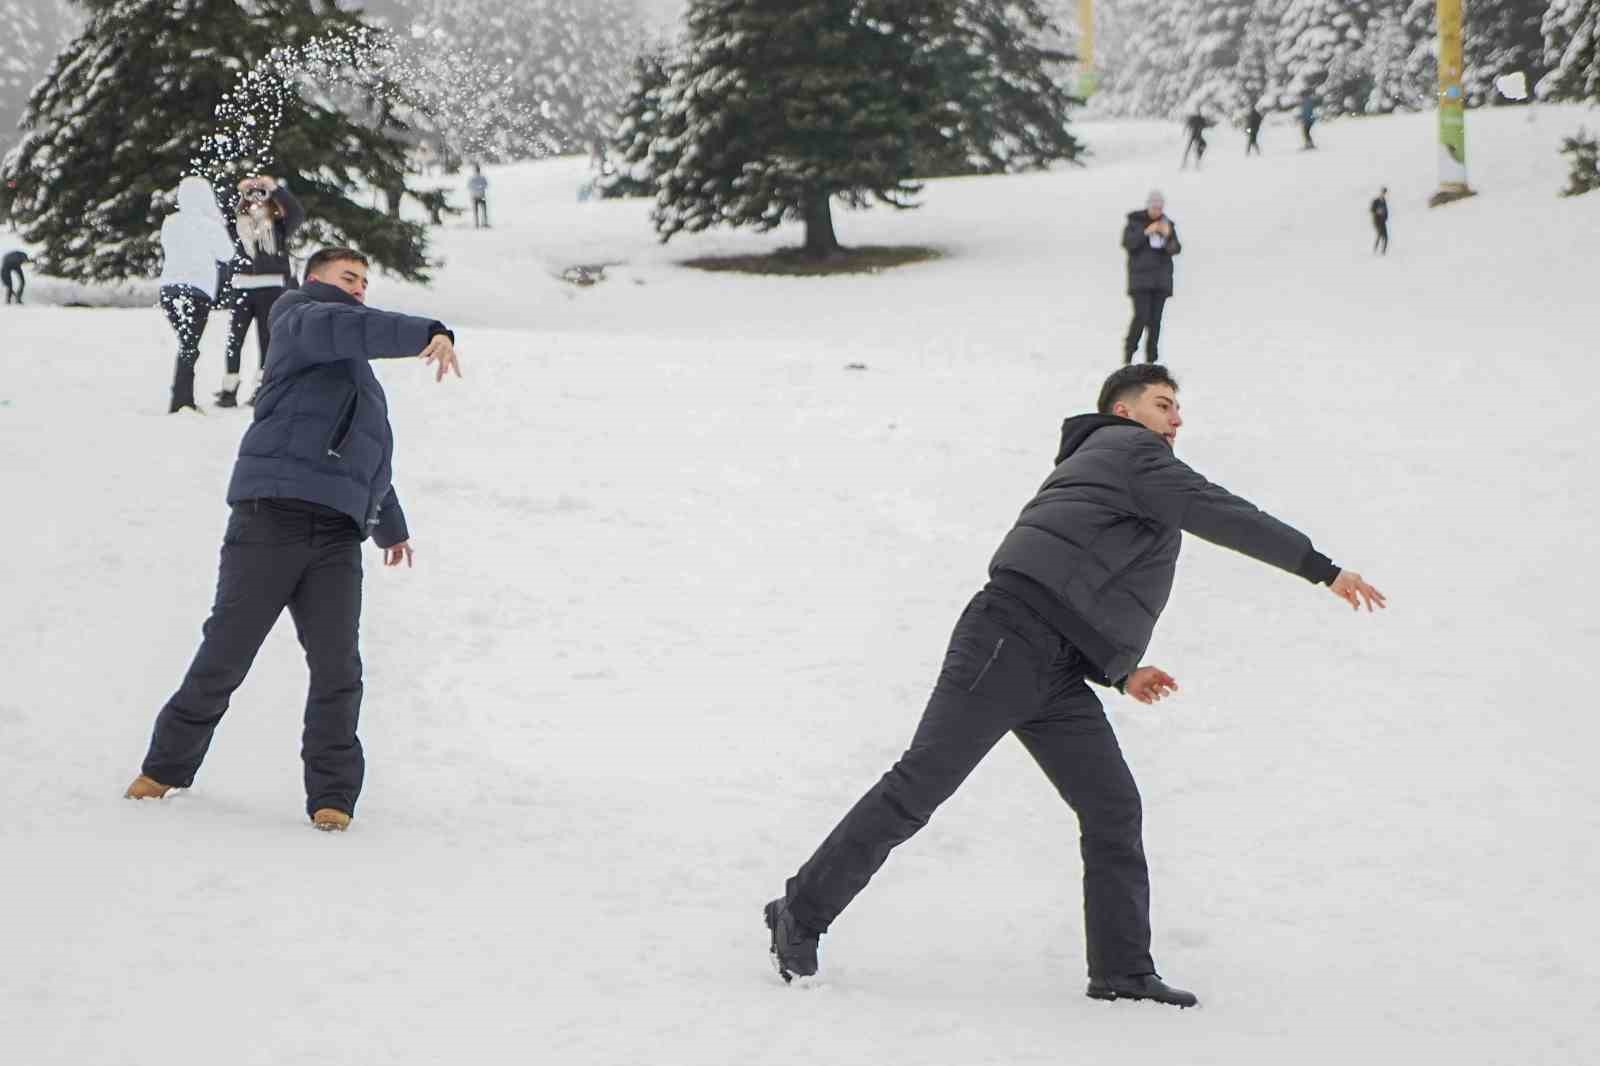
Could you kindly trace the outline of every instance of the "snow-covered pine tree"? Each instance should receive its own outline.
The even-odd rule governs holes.
[[[18,137],[17,124],[33,87],[44,75],[57,51],[69,40],[76,16],[67,10],[65,0],[0,0],[0,152],[14,144]]]
[[[659,191],[654,219],[662,239],[716,225],[748,226],[767,231],[791,219],[805,223],[805,253],[820,258],[838,250],[831,208],[835,196],[852,209],[879,203],[908,208],[921,188],[912,182],[916,155],[938,123],[945,101],[942,71],[931,57],[955,26],[953,0],[692,0],[687,17],[688,51],[663,95],[663,113],[682,123],[682,136],[657,138],[652,161]]]
[[[1245,39],[1257,6],[1253,0],[1182,0],[1191,10],[1186,13],[1187,37],[1180,37],[1182,68],[1178,110],[1186,114],[1202,109],[1214,120],[1241,113],[1252,102],[1240,79],[1240,67],[1244,59]]]
[[[1547,68],[1543,58],[1544,43],[1541,31],[1541,19],[1550,5],[1549,0],[1474,0],[1465,5],[1464,26],[1464,64],[1463,87],[1469,107],[1512,103],[1494,89],[1496,79],[1519,71],[1525,74],[1529,85],[1535,85]]]
[[[1069,128],[1069,112],[1079,102],[1070,91],[1073,58],[1065,33],[1051,9],[1035,0],[956,0],[956,26],[937,53],[944,72],[946,106],[939,120],[941,129],[930,133],[931,152],[919,159],[919,175],[1006,173],[1046,167],[1054,161],[1075,159],[1083,149]]]
[[[1096,113],[1171,117],[1178,104],[1177,93],[1173,86],[1173,73],[1182,67],[1179,42],[1165,0],[1124,0],[1102,11],[1098,20],[1099,39],[1097,64],[1102,75],[1101,89],[1092,100]]]
[[[41,244],[52,272],[85,281],[151,276],[160,268],[158,232],[167,194],[197,161],[223,192],[237,171],[255,169],[262,161],[206,154],[240,130],[219,129],[215,109],[241,71],[256,69],[274,47],[301,45],[333,29],[360,27],[359,19],[316,0],[253,0],[248,8],[235,0],[84,0],[89,22],[57,59],[29,101],[25,137],[0,168],[0,210],[8,211],[28,240]],[[320,100],[290,99],[266,170],[285,179],[308,210],[302,241],[354,243],[381,265],[410,278],[426,278],[425,229],[357,202],[358,185],[387,189],[405,186],[405,146],[386,130],[358,120]]]
[[[1240,90],[1241,103],[1246,110],[1252,105],[1266,109],[1281,106],[1286,94],[1283,84],[1283,70],[1276,58],[1275,33],[1285,0],[1254,0],[1245,25],[1239,48],[1239,57],[1232,75]]]
[[[1552,71],[1539,83],[1539,95],[1544,98],[1559,100],[1582,100],[1600,104],[1600,0],[1552,0],[1542,25],[1546,46],[1544,56]],[[1578,195],[1600,189],[1600,140],[1586,130],[1564,141],[1562,151],[1571,161],[1569,184],[1564,195]]]
[[[1374,0],[1289,0],[1285,7],[1276,32],[1277,60],[1284,68],[1288,105],[1308,93],[1320,100],[1323,114],[1356,111],[1371,93],[1371,78],[1366,66],[1366,32],[1373,13]]]
[[[618,111],[627,97],[633,60],[647,46],[646,24],[635,0],[417,0],[418,25],[471,52],[479,61],[506,71],[502,97],[484,105],[540,114],[545,133],[535,142],[508,146],[510,157],[528,157],[552,150],[564,152],[586,151],[598,158],[610,140]]]
[[[654,196],[656,191],[652,162],[652,148],[658,138],[674,139],[682,136],[682,129],[669,125],[672,117],[663,115],[663,95],[671,81],[674,60],[665,47],[648,50],[636,58],[632,84],[617,118],[616,126],[597,187],[602,198]]]
[[[1369,26],[1368,54],[1372,83],[1362,108],[1367,113],[1389,113],[1399,110],[1418,110],[1428,105],[1433,95],[1418,84],[1412,64],[1417,42],[1407,28],[1404,8],[1391,6],[1377,15]]]

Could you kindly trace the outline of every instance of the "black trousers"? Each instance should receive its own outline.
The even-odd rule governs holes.
[[[489,218],[486,198],[474,198],[472,202],[475,228],[489,228]]]
[[[1375,238],[1373,249],[1374,253],[1381,251],[1385,255],[1388,247],[1389,239],[1386,222],[1375,222]]]
[[[363,690],[358,634],[362,586],[360,539],[352,518],[299,500],[245,501],[233,507],[223,543],[216,598],[200,647],[180,687],[159,714],[142,772],[160,783],[188,788],[198,771],[232,695],[245,678],[260,647],[286,606],[293,618],[311,675],[305,707],[302,752],[308,813],[326,806],[353,813],[364,779],[364,754],[356,732]]]
[[[1181,168],[1187,167],[1191,153],[1193,153],[1197,169],[1203,162],[1203,158],[1208,146],[1203,137],[1193,137],[1186,144],[1183,156]]]
[[[196,363],[199,357],[199,346],[212,305],[211,298],[205,293],[193,286],[162,286],[159,295],[159,303],[177,337],[178,349],[172,392],[173,406],[194,404],[193,388]]]
[[[1247,131],[1248,137],[1245,152],[1247,156],[1253,152],[1259,156],[1261,153],[1261,149],[1258,139],[1258,130]]]
[[[239,300],[232,312],[226,355],[226,371],[231,374],[240,373],[242,347],[251,323],[255,323],[260,357],[259,367],[264,368],[270,339],[269,313],[274,303],[286,290],[281,287],[240,290]]]
[[[0,278],[3,282],[6,293],[6,303],[21,303],[25,289],[25,275],[20,267],[7,267],[0,271]]]
[[[909,748],[877,784],[864,795],[787,885],[787,903],[798,922],[824,933],[882,865],[893,848],[917,833],[1005,733],[1014,733],[1076,814],[1080,828],[1088,965],[1090,976],[1122,976],[1151,972],[1148,871],[1142,844],[1142,809],[1138,790],[1097,697],[1087,686],[1082,655],[1020,601],[1003,592],[987,588],[975,597],[958,621],[936,686]]]
[[[1124,347],[1125,363],[1131,362],[1134,354],[1138,349],[1142,334],[1145,341],[1146,362],[1155,363],[1159,358],[1159,344],[1164,304],[1168,298],[1165,293],[1145,290],[1132,293],[1133,315]]]

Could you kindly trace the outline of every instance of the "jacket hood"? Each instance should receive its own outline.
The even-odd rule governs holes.
[[[221,219],[221,211],[217,204],[214,192],[209,182],[197,176],[183,178],[178,188],[177,201],[181,212],[199,217]]]
[[[1060,448],[1054,462],[1059,465],[1080,448],[1090,435],[1099,429],[1116,426],[1131,426],[1145,428],[1139,423],[1116,415],[1087,414],[1067,418],[1063,424]]]

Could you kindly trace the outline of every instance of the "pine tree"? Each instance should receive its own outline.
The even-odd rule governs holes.
[[[0,150],[16,142],[16,123],[23,113],[33,86],[42,78],[55,54],[70,38],[74,17],[66,8],[65,0],[0,0]]]
[[[1208,0],[1194,6],[1189,14],[1187,46],[1182,49],[1183,62],[1178,107],[1184,114],[1202,110],[1235,115],[1253,102],[1242,85],[1239,69],[1245,57],[1245,45],[1255,6],[1252,0]]]
[[[1276,59],[1275,32],[1284,0],[1256,0],[1247,19],[1240,44],[1239,57],[1234,70],[1234,78],[1240,88],[1242,102],[1245,106],[1270,107],[1281,106],[1286,95],[1282,68]]]
[[[1552,0],[1541,25],[1546,47],[1544,56],[1551,72],[1538,83],[1540,97],[1556,100],[1600,102],[1600,0]]]
[[[611,139],[617,112],[625,101],[632,61],[646,46],[645,24],[634,0],[426,0],[418,6],[418,21],[450,42],[469,50],[479,62],[505,71],[503,91],[484,105],[541,116],[543,136],[507,147],[507,156],[520,159],[552,150],[564,152],[587,151],[598,160]]]
[[[1600,104],[1600,0],[1552,0],[1542,25],[1546,46],[1545,59],[1553,69],[1538,85],[1541,97],[1558,100],[1583,100]],[[1600,188],[1600,141],[1585,130],[1563,142],[1562,152],[1570,158],[1570,179],[1565,195],[1580,195]]]
[[[879,203],[908,208],[921,188],[912,182],[918,150],[926,151],[944,108],[944,72],[933,58],[953,30],[955,14],[951,0],[694,0],[688,14],[688,53],[663,94],[664,112],[683,124],[681,136],[657,138],[652,156],[658,187],[655,223],[663,239],[721,224],[769,230],[790,219],[804,221],[806,254],[821,257],[838,250],[831,200],[857,208]]]
[[[635,59],[633,81],[617,117],[616,126],[597,186],[602,197],[611,198],[652,196],[657,192],[652,163],[652,148],[659,137],[676,138],[682,136],[683,129],[669,127],[670,116],[663,116],[663,94],[671,82],[673,59],[665,47],[645,51]]]
[[[243,71],[258,70],[273,48],[305,44],[331,31],[360,29],[360,19],[319,0],[253,0],[248,7],[234,0],[85,0],[89,22],[58,58],[29,101],[25,137],[0,171],[0,210],[8,210],[29,241],[42,244],[52,272],[88,282],[154,275],[160,267],[158,232],[166,195],[185,174],[200,169],[226,194],[233,178],[266,162],[215,149],[263,127],[244,120],[237,129],[219,128],[216,109]],[[308,210],[302,242],[354,243],[381,265],[408,278],[426,279],[425,229],[356,201],[361,185],[405,193],[406,151],[393,123],[369,115],[364,122],[336,106],[338,93],[334,90],[291,101],[270,145],[270,173],[285,179]]]
[[[931,152],[919,168],[920,175],[1006,173],[1043,168],[1056,161],[1077,159],[1083,148],[1069,130],[1069,111],[1080,102],[1068,90],[1074,57],[1055,15],[1037,0],[957,0],[955,25],[935,60],[943,66],[946,103],[938,131],[930,131]]]
[[[1548,0],[1478,0],[1465,6],[1463,89],[1469,106],[1494,105],[1509,103],[1493,86],[1497,78],[1517,72],[1524,72],[1530,86],[1537,83],[1546,68],[1543,61],[1543,39],[1540,26],[1541,18],[1549,6]]]
[[[1420,93],[1413,75],[1412,59],[1416,45],[1405,23],[1405,10],[1393,7],[1378,15],[1369,28],[1368,54],[1373,85],[1361,109],[1369,113],[1389,113],[1399,110],[1418,110],[1431,99],[1431,94]]]
[[[1373,9],[1372,0],[1289,0],[1277,28],[1277,59],[1285,71],[1287,93],[1294,100],[1307,93],[1320,99],[1325,111],[1338,112],[1356,110],[1371,94],[1371,74],[1366,68],[1366,35]]]

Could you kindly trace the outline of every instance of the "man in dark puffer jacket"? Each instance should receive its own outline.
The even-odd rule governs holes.
[[[784,978],[816,973],[818,939],[878,870],[894,847],[915,835],[1005,733],[1014,732],[1080,819],[1090,997],[1101,999],[1147,999],[1182,1007],[1196,1004],[1196,996],[1160,981],[1150,953],[1149,889],[1139,793],[1090,681],[1119,688],[1140,702],[1153,703],[1177,690],[1177,681],[1157,667],[1139,665],[1170,592],[1184,530],[1323,585],[1355,607],[1385,606],[1382,593],[1315,550],[1306,536],[1206,480],[1172,454],[1181,420],[1175,382],[1160,364],[1121,368],[1106,381],[1096,413],[1066,420],[1057,466],[993,557],[988,585],[970,603],[956,627],[933,694],[908,751],[844,818],[766,910],[774,960]]]
[[[384,392],[368,360],[419,356],[437,367],[436,380],[460,371],[451,333],[436,321],[366,308],[367,260],[353,249],[337,248],[321,251],[308,262],[306,286],[279,297],[272,309],[272,340],[253,422],[244,436],[228,492],[232,513],[225,533],[216,599],[200,648],[178,692],[160,712],[142,772],[126,792],[130,798],[161,798],[173,789],[191,786],[214,732],[266,636],[287,606],[306,654],[311,677],[302,747],[308,814],[320,829],[347,828],[364,780],[364,758],[356,730],[363,688],[358,643],[362,574],[360,543],[370,536],[383,551],[387,567],[414,561],[405,519],[391,481],[393,439]]]

